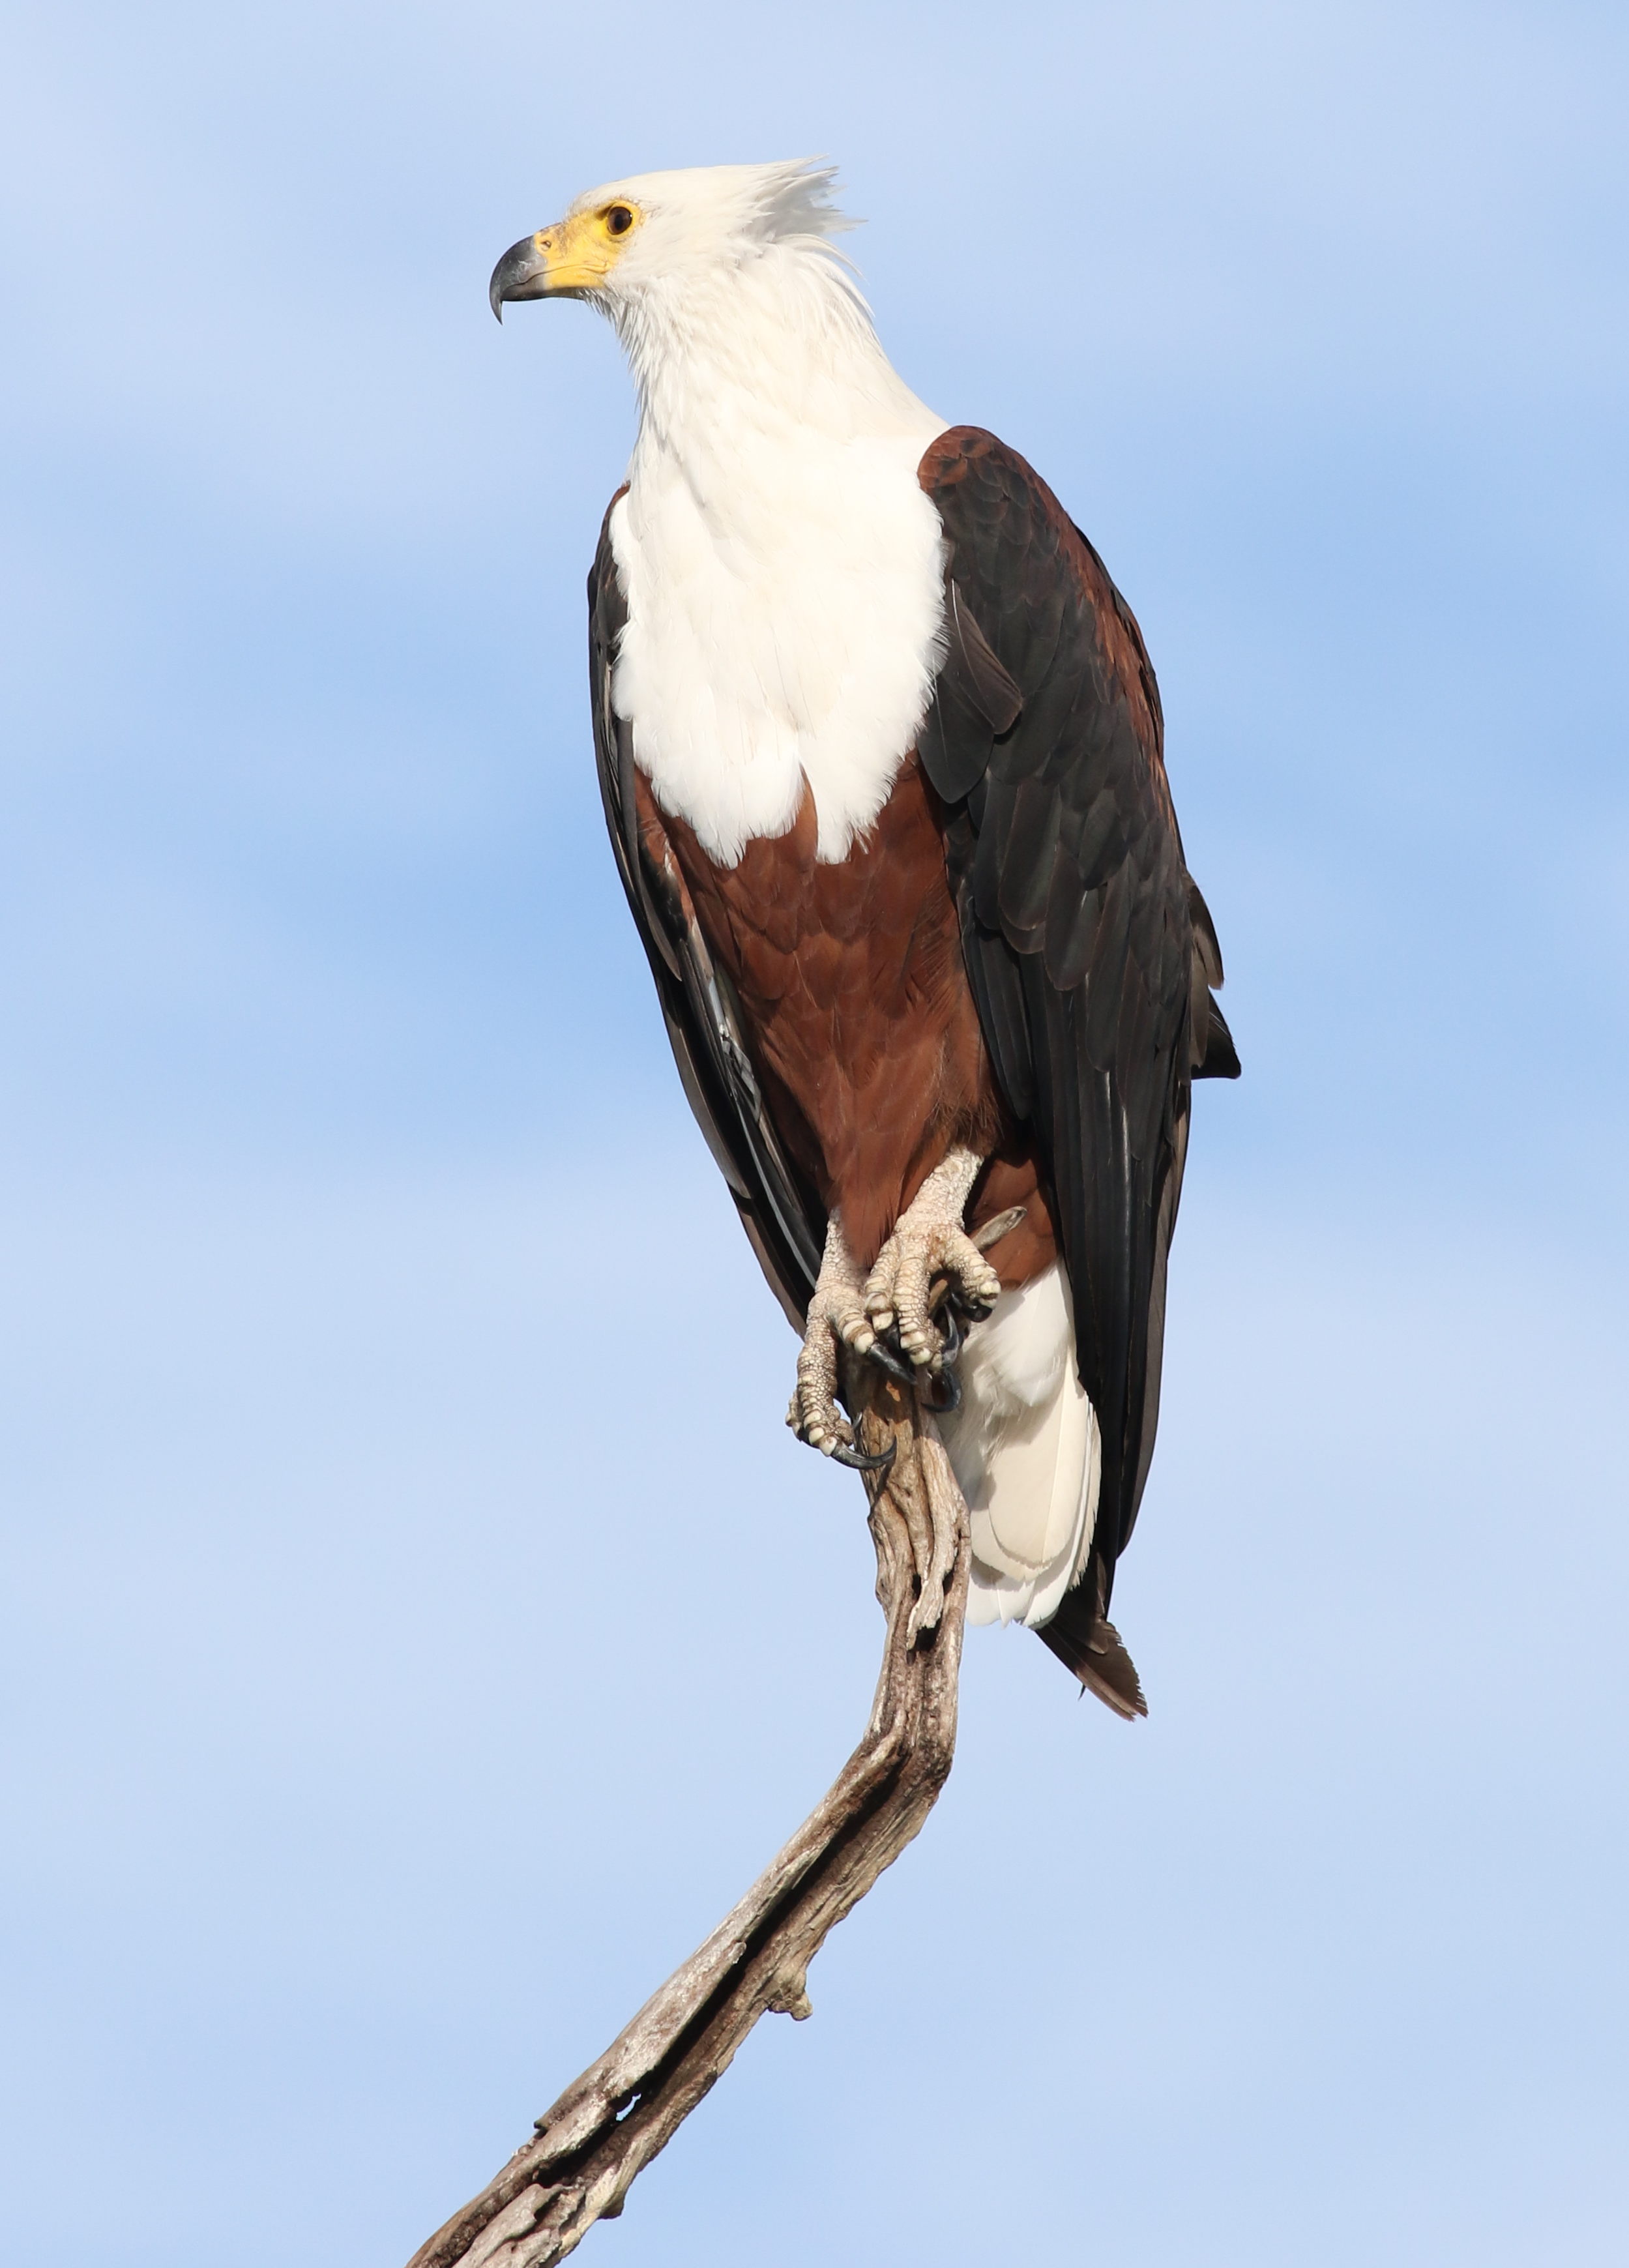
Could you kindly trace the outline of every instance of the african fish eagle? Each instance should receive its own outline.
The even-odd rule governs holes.
[[[654,173],[593,190],[498,262],[490,300],[579,298],[609,317],[632,366],[639,424],[626,481],[608,506],[589,582],[592,717],[605,815],[686,1091],[768,1279],[803,1339],[789,1422],[801,1440],[848,1462],[865,1462],[838,1403],[839,1345],[924,1380],[971,1518],[973,1622],[1021,1621],[1121,1715],[1145,1712],[1136,1670],[1107,1616],[1114,1568],[1134,1521],[1155,1440],[1167,1271],[1196,1079],[1237,1076],[1213,924],[1186,865],[1163,762],[1161,699],[1137,622],[1092,547],[1028,463],[984,430],[947,425],[910,391],[884,355],[851,269],[836,250],[832,170],[800,162]]]

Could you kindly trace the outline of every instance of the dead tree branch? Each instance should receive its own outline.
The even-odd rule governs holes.
[[[879,1683],[866,1734],[828,1794],[723,1923],[641,2009],[607,2051],[564,2091],[496,2178],[416,2253],[409,2268],[548,2268],[571,2253],[596,2220],[619,2213],[629,2186],[720,2076],[766,2010],[807,2016],[807,1968],[826,1937],[920,1829],[952,1765],[969,1565],[967,1513],[941,1444],[912,1392],[863,1365],[850,1381],[861,1447],[873,1454],[894,1444],[894,1463],[885,1474],[866,1476],[887,1636]]]

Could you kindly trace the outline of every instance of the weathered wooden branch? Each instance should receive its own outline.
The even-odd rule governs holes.
[[[607,2051],[565,2090],[494,2180],[415,2254],[409,2268],[546,2268],[570,2254],[596,2220],[618,2214],[630,2185],[721,2075],[765,2011],[807,2016],[807,1968],[822,1942],[920,1829],[952,1765],[969,1567],[967,1513],[944,1450],[913,1392],[862,1365],[851,1381],[861,1447],[873,1454],[895,1444],[892,1468],[866,1478],[887,1634],[880,1680],[866,1734],[826,1797],[721,1925],[641,2009]]]

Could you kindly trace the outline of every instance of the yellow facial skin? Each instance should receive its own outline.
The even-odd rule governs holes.
[[[616,201],[597,210],[578,214],[537,232],[531,241],[543,272],[542,279],[547,296],[591,291],[604,282],[636,230],[641,217],[638,209],[627,201]]]
[[[512,246],[494,269],[488,292],[492,311],[501,322],[503,305],[513,301],[591,293],[602,285],[641,223],[641,210],[629,201],[618,197],[596,209],[578,213]]]

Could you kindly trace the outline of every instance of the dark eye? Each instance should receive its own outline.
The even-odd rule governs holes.
[[[615,237],[626,232],[633,225],[634,215],[630,209],[624,205],[617,204],[608,209],[605,217],[608,231]]]

